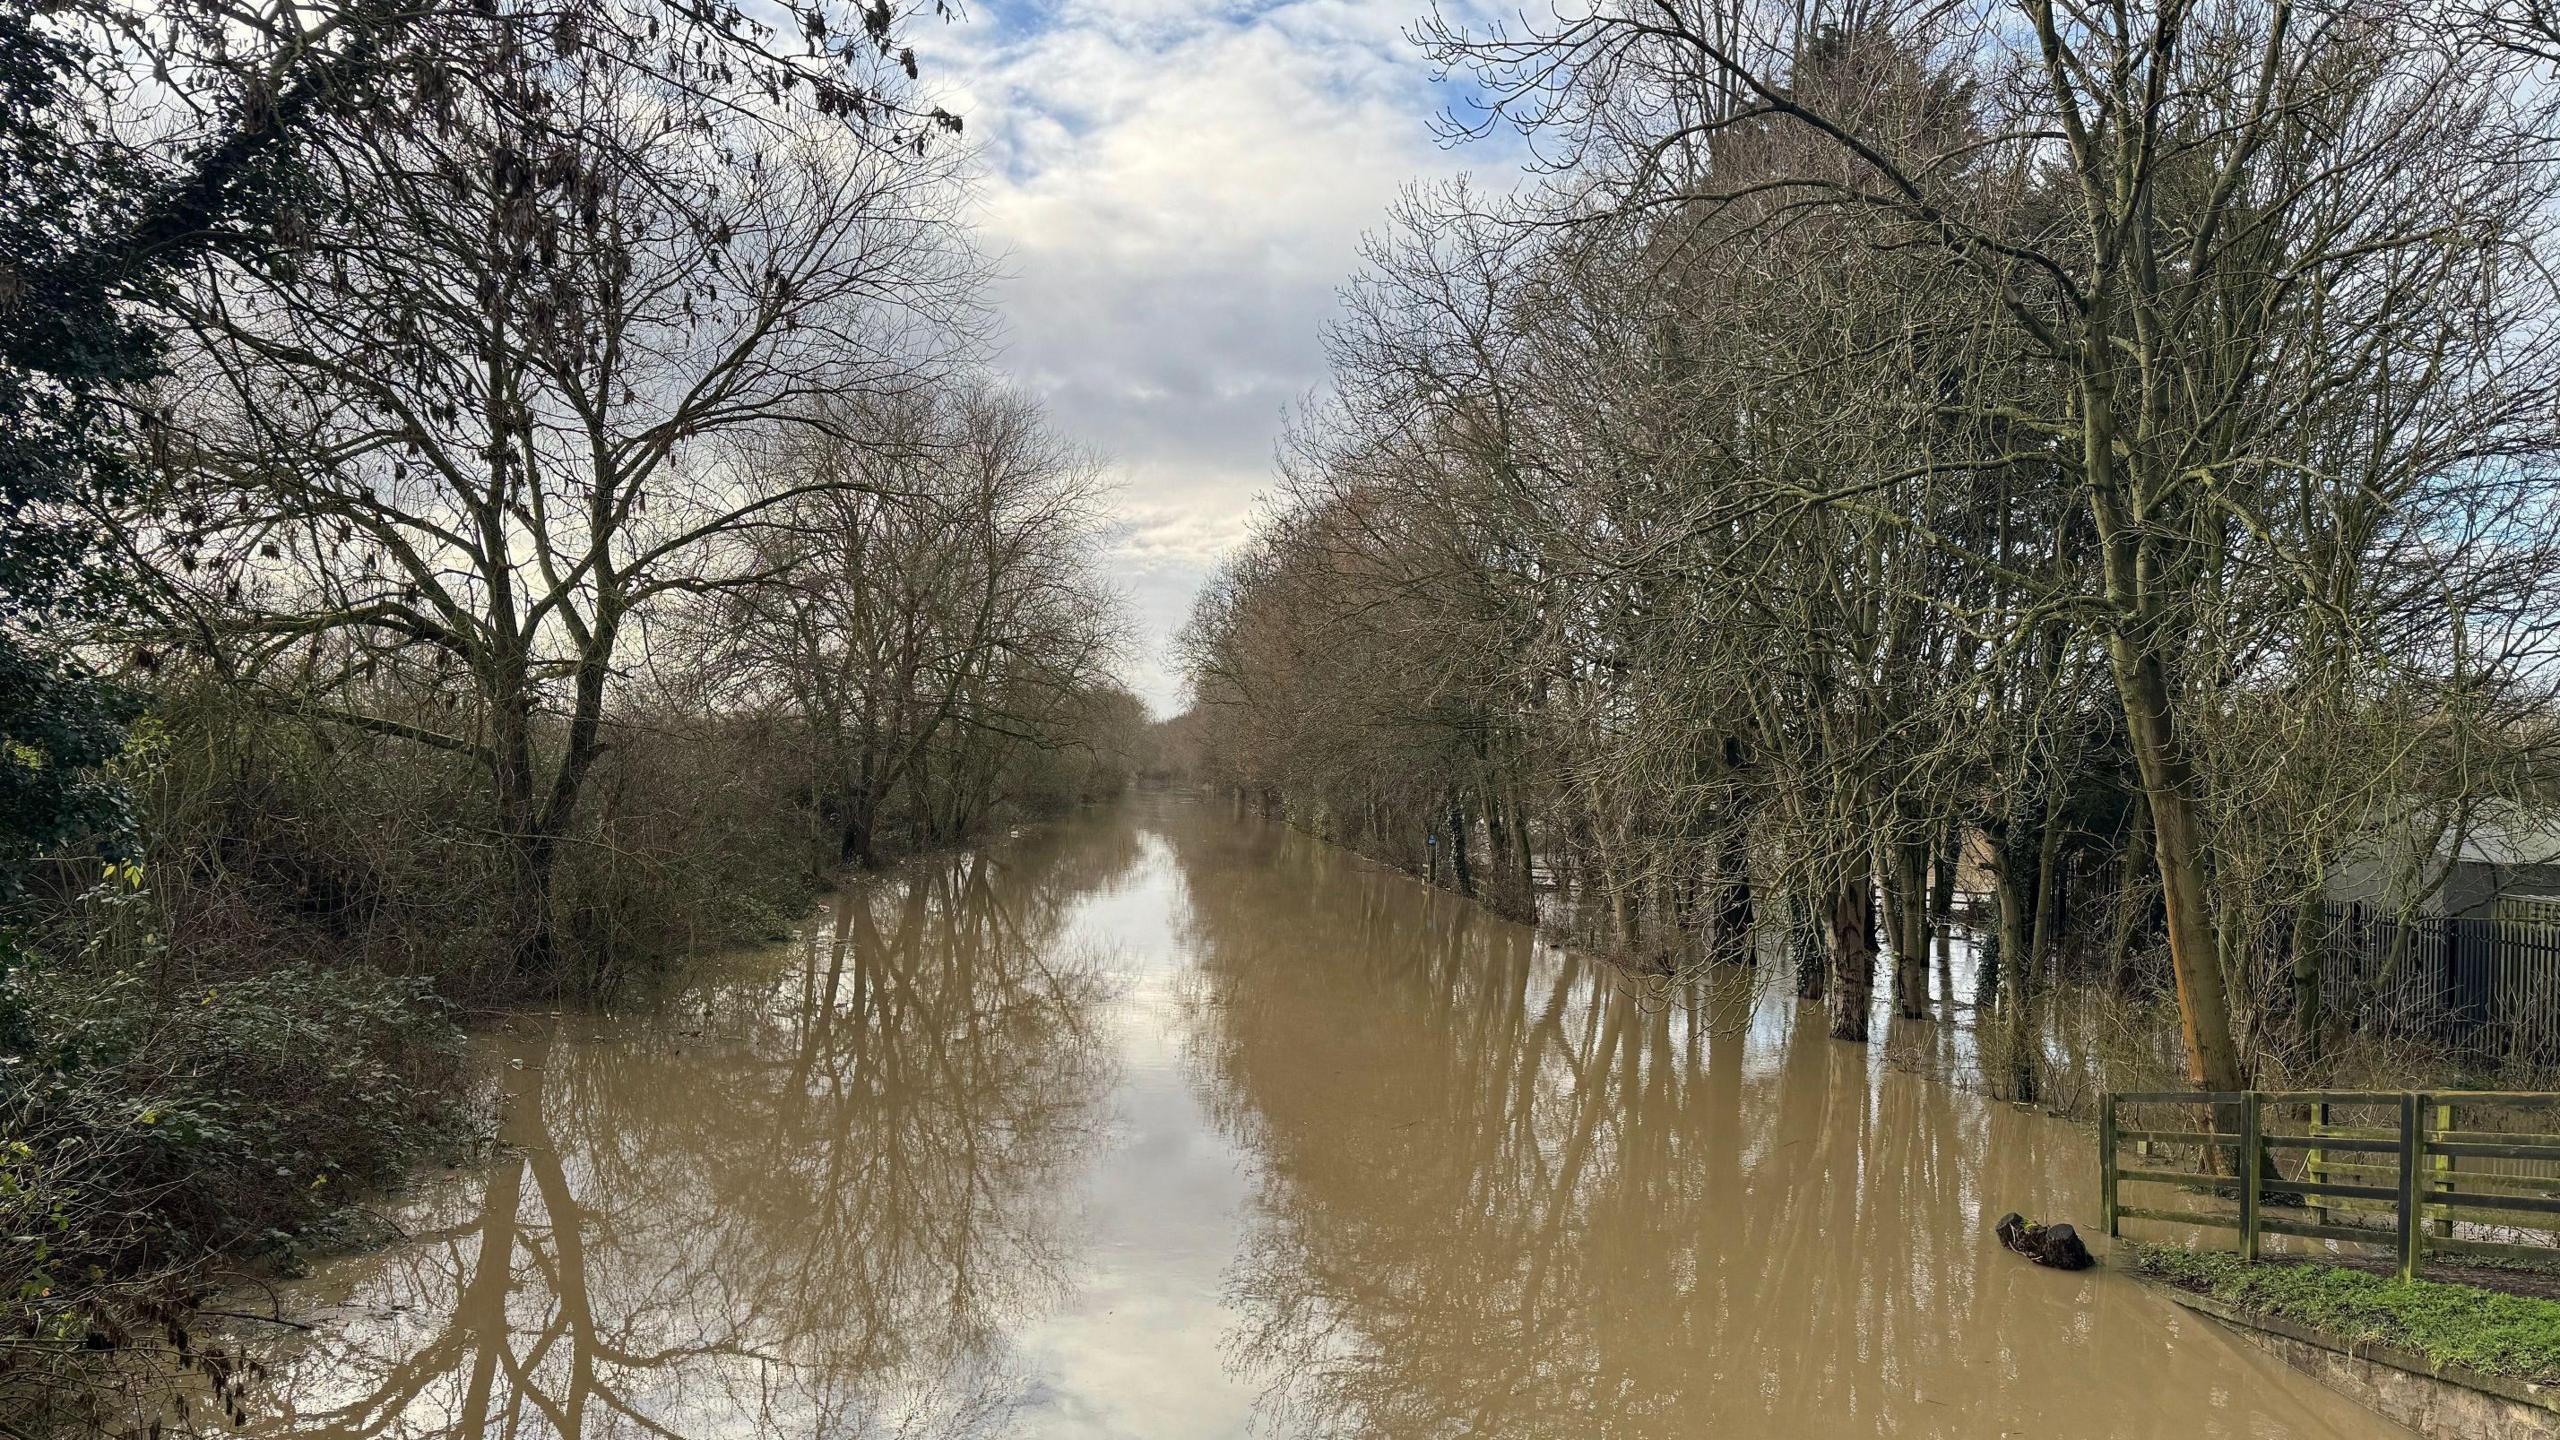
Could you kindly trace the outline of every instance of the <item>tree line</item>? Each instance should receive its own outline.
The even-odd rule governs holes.
[[[1339,383],[1300,414],[1282,460],[1281,507],[1200,599],[1183,643],[1197,705],[1170,737],[1202,775],[1351,844],[1650,964],[1791,958],[1799,995],[1828,1003],[1834,1036],[1864,1041],[1880,983],[1904,1018],[1931,1012],[1929,951],[1962,912],[1985,932],[1982,1001],[2028,1090],[2038,998],[2066,980],[2161,1005],[2163,1057],[2211,1090],[2336,1073],[2357,997],[2324,993],[2318,918],[2330,876],[2381,846],[2417,868],[2486,817],[2550,814],[2560,296],[2551,270],[2556,124],[2549,17],[2505,6],[2004,0],[1912,7],[1722,0],[1612,1],[1520,27],[1433,20],[1420,43],[1469,89],[1453,135],[1514,134],[1541,172],[1512,194],[1456,183],[1412,192],[1373,241],[1330,339]]]
[[[168,1359],[193,1364],[225,1407],[237,1376],[184,1329],[221,1261],[288,1250],[350,1190],[388,1179],[450,1123],[461,1080],[454,1007],[636,984],[700,947],[782,931],[840,864],[871,866],[1119,788],[1146,712],[1112,676],[1122,626],[1095,563],[1107,516],[1095,462],[987,373],[987,262],[970,233],[962,118],[934,104],[924,72],[950,7],[824,0],[751,8],[642,0],[498,0],[478,5],[70,2],[0,15],[0,908],[0,1233],[39,1238],[0,1257],[0,1411],[78,1427],[157,1430],[157,1412],[121,1408]]]

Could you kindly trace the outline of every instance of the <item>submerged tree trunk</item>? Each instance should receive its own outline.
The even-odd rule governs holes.
[[[1854,865],[1845,870],[1830,888],[1828,915],[1830,929],[1832,1038],[1861,1042],[1868,1038],[1876,956],[1874,884],[1872,874],[1864,865]]]
[[[1460,893],[1472,898],[1476,892],[1469,858],[1468,841],[1471,824],[1461,801],[1452,798],[1447,809],[1447,824],[1450,841],[1453,879]]]
[[[1964,845],[1964,831],[1961,825],[1951,821],[1943,828],[1932,855],[1931,900],[1939,991],[1951,1014],[1957,998],[1953,967],[1954,950],[1956,886]]]
[[[1796,981],[1796,997],[1801,1000],[1819,1001],[1825,997],[1829,953],[1822,937],[1822,922],[1811,903],[1799,895],[1789,899],[1789,948]]]
[[[1497,913],[1517,914],[1509,888],[1513,869],[1511,854],[1512,841],[1500,793],[1487,776],[1480,783],[1487,839],[1488,881],[1486,900]]]
[[[1515,790],[1510,808],[1515,828],[1515,862],[1524,918],[1534,924],[1540,919],[1536,886],[1535,861],[1531,827],[1525,799]]]
[[[1962,829],[1951,822],[1945,828],[1931,858],[1930,912],[1935,939],[1942,961],[1951,958],[1957,876],[1962,852]]]
[[[1929,887],[1930,842],[1926,838],[1903,837],[1889,843],[1890,866],[1886,908],[1893,959],[1894,996],[1898,1015],[1909,1020],[1926,1016],[1929,997],[1929,953],[1931,929]]]
[[[1983,990],[1996,989],[2001,1014],[2000,1051],[2009,1099],[2031,1103],[2037,1096],[2032,1013],[2038,963],[2038,917],[2041,907],[2043,859],[2049,850],[2046,825],[2010,822],[1993,832],[1991,851],[1998,917],[1994,957],[1985,962],[1997,966],[1996,974],[1986,974]]]

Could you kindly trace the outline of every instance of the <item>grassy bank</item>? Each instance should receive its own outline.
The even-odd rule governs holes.
[[[2539,1383],[2560,1383],[2560,1301],[2507,1294],[2468,1286],[2420,1280],[2407,1282],[2363,1271],[2310,1262],[2272,1261],[2248,1264],[2228,1254],[2122,1240],[2115,1252],[2129,1272],[2219,1300],[2245,1312],[2293,1321],[2344,1342],[2382,1345],[2480,1373]]]

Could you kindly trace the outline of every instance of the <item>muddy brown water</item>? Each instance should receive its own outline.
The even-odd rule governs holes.
[[[1952,1042],[1924,1025],[1863,1049],[1834,1043],[1784,995],[1646,989],[1463,903],[1292,833],[1179,802],[1142,802],[899,873],[822,914],[798,941],[724,967],[638,1016],[522,1019],[484,1043],[507,1143],[486,1167],[423,1179],[390,1213],[407,1238],[330,1262],[278,1298],[311,1331],[270,1343],[251,1431],[264,1436],[1303,1437],[2367,1437],[2403,1433],[2114,1275],[2038,1272],[1991,1241],[1998,1212],[2090,1221],[2095,1195],[2089,1135],[1928,1079]]]

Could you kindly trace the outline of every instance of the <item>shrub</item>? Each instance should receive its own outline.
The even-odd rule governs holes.
[[[805,790],[790,737],[747,721],[708,720],[684,713],[634,713],[611,720],[576,823],[560,842],[552,895],[564,952],[558,973],[524,976],[509,967],[515,913],[482,777],[467,760],[394,739],[262,711],[208,684],[172,687],[158,698],[150,728],[166,738],[134,769],[157,901],[189,967],[212,973],[258,974],[283,956],[431,977],[445,996],[500,1004],[536,992],[594,993],[623,978],[657,972],[688,953],[765,936],[807,907],[823,877],[796,801]],[[370,708],[425,723],[426,702],[383,695]]]
[[[0,1411],[72,1418],[98,1428],[136,1353],[196,1367],[219,1402],[229,1400],[228,1358],[191,1342],[186,1318],[208,1291],[215,1257],[289,1256],[298,1240],[338,1212],[354,1193],[393,1182],[423,1148],[458,1136],[461,1033],[449,1009],[418,981],[294,964],[271,973],[201,986],[127,967],[45,964],[14,945],[0,953],[0,1221]]]

